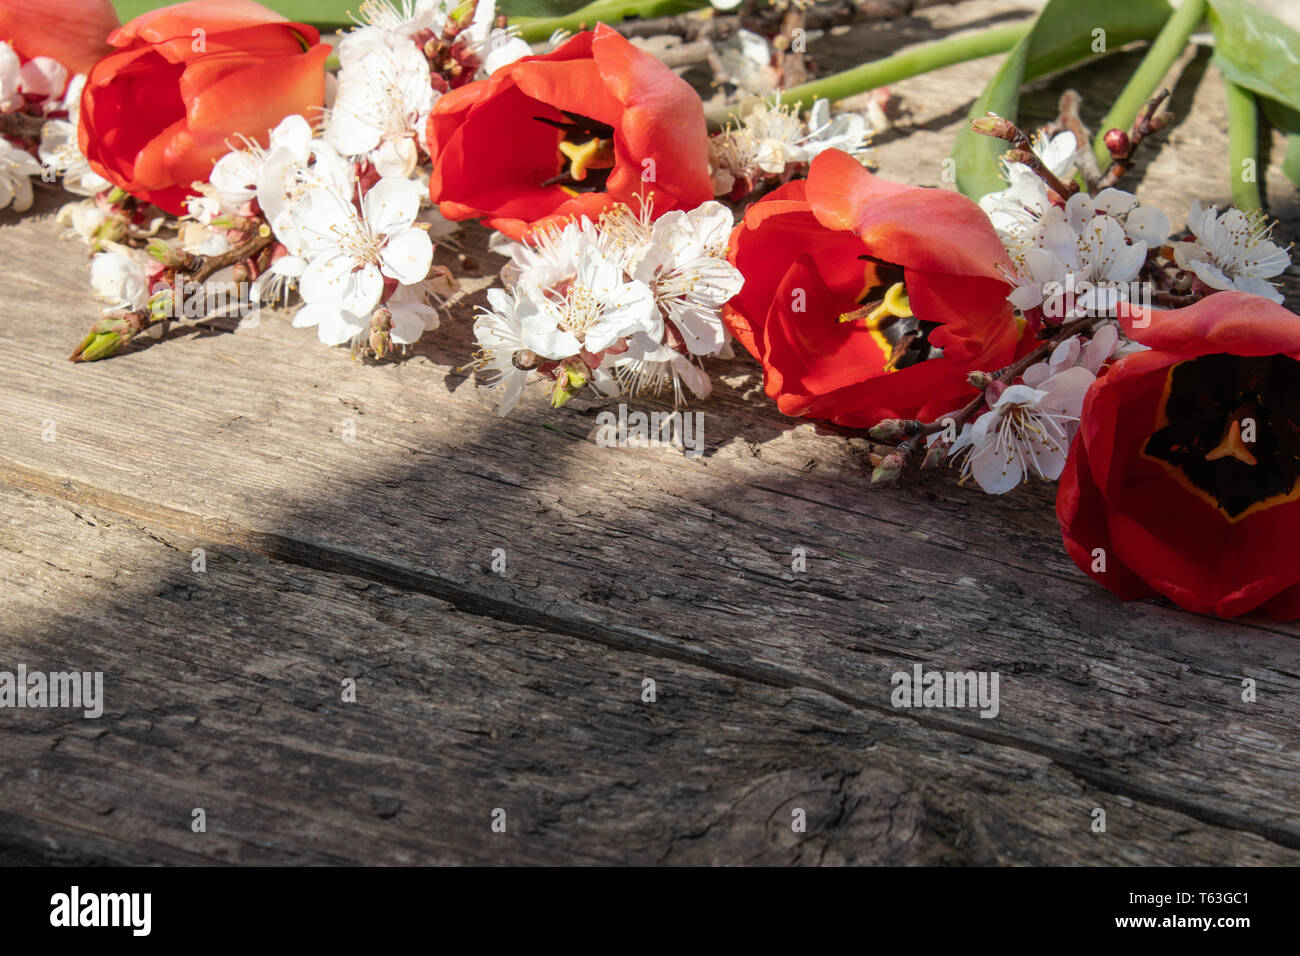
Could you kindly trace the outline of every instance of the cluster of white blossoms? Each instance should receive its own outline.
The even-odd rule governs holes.
[[[315,327],[322,343],[383,352],[393,345],[410,345],[439,324],[437,305],[453,287],[443,275],[432,273],[433,238],[455,230],[427,201],[427,171],[421,168],[423,134],[440,91],[424,46],[457,36],[457,50],[477,72],[494,68],[532,52],[525,42],[493,26],[493,0],[479,2],[466,28],[464,4],[437,0],[367,0],[361,6],[357,28],[342,36],[338,46],[340,69],[323,117],[290,116],[271,131],[267,148],[249,142],[218,160],[207,184],[198,184],[180,226],[180,245],[187,254],[210,256],[230,252],[249,218],[263,215],[277,243],[271,267],[260,279],[259,295],[266,300],[287,299],[288,290],[297,288],[304,304],[292,320],[297,327]]]
[[[1271,280],[1281,274],[1291,263],[1289,252],[1269,239],[1272,227],[1262,214],[1251,216],[1236,208],[1229,208],[1220,215],[1214,207],[1204,207],[1196,199],[1188,216],[1188,227],[1195,241],[1182,241],[1172,244],[1177,266],[1194,274],[1210,290],[1236,290],[1262,296],[1282,305],[1284,297]]]
[[[1164,248],[1171,233],[1170,220],[1160,209],[1141,205],[1132,193],[1108,187],[1094,196],[1078,191],[1063,204],[1053,203],[1047,185],[1030,167],[1017,163],[1003,163],[1009,187],[979,200],[1005,245],[1015,267],[1011,302],[1023,311],[1040,307],[1048,320],[1059,321],[1111,311],[1119,301],[1127,299],[1150,254]],[[1270,240],[1271,227],[1262,215],[1248,215],[1233,207],[1221,213],[1194,200],[1187,220],[1191,238],[1171,244],[1175,266],[1194,275],[1205,291],[1236,290],[1260,295],[1280,304],[1284,299],[1272,281],[1291,263],[1288,252]],[[1065,131],[1048,140],[1039,136],[1033,146],[1042,163],[1060,179],[1068,179],[1074,171],[1077,145],[1073,134]]]
[[[710,156],[714,194],[720,196],[749,193],[762,179],[787,179],[796,167],[809,163],[821,152],[833,148],[843,150],[861,161],[866,159],[873,127],[866,116],[851,111],[831,115],[829,100],[817,99],[804,119],[797,108],[781,104],[778,100],[774,105],[760,100],[739,123],[710,138]]]
[[[1109,187],[1094,196],[1078,191],[1063,206],[1052,203],[1047,185],[1030,167],[1017,163],[1004,163],[1008,188],[985,196],[979,201],[1000,236],[1016,269],[1010,279],[1016,288],[1008,299],[1022,311],[1038,308],[1053,323],[1112,310],[1119,300],[1129,301],[1131,288],[1147,261],[1148,251],[1161,245],[1169,237],[1170,221],[1158,208],[1139,205],[1133,194]],[[1073,133],[1063,132],[1049,140],[1039,137],[1034,148],[1046,167],[1059,178],[1068,178],[1074,170],[1077,145]]]
[[[682,385],[699,398],[711,392],[710,379],[700,366],[701,357],[724,355],[730,342],[721,318],[722,306],[740,290],[744,278],[724,257],[734,215],[720,203],[709,202],[689,212],[671,211],[654,220],[649,199],[636,214],[626,205],[615,206],[595,223],[585,218],[536,232],[529,242],[498,245],[511,259],[501,272],[505,288],[488,289],[488,307],[481,309],[474,327],[479,350],[471,366],[481,372],[487,385],[502,390],[498,411],[503,416],[516,406],[531,370],[552,378],[551,403],[560,406],[588,384],[605,394],[658,394],[670,386],[676,403],[682,403]]]
[[[1270,241],[1265,219],[1231,208],[1222,213],[1194,201],[1188,221],[1190,238],[1170,243],[1170,221],[1159,209],[1140,205],[1133,194],[1109,187],[1092,196],[1080,191],[1061,204],[1031,167],[1019,163],[1003,163],[1009,186],[980,200],[1015,266],[1009,301],[1023,312],[1038,309],[1051,325],[1087,316],[1100,318],[1089,336],[1073,335],[1060,342],[1048,359],[1031,366],[1010,386],[995,384],[986,391],[987,409],[955,435],[941,431],[930,436],[929,443],[949,442],[948,457],[962,460],[962,480],[973,478],[984,491],[1000,495],[1031,476],[1054,480],[1060,476],[1081,415],[1085,393],[1106,364],[1145,347],[1124,338],[1112,316],[1121,300],[1151,306],[1133,296],[1133,285],[1151,263],[1168,276],[1183,270],[1181,289],[1202,292],[1235,290],[1258,294],[1281,304],[1283,298],[1271,280],[1291,264],[1288,252]],[[1040,136],[1034,143],[1035,154],[1058,179],[1068,179],[1074,171],[1077,143],[1070,132],[1047,139]]]
[[[86,80],[85,75],[70,76],[68,70],[56,60],[41,56],[20,64],[18,56],[7,43],[0,41],[0,115],[17,114],[19,138],[40,139],[36,157],[21,145],[0,135],[0,209],[12,206],[16,212],[26,212],[35,200],[31,176],[62,177],[65,189],[78,195],[91,196],[111,188],[111,184],[91,170],[78,145],[77,130],[81,94]]]

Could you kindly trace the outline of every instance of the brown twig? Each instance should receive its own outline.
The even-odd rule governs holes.
[[[1168,111],[1159,114],[1160,108],[1170,96],[1170,90],[1166,88],[1154,95],[1138,114],[1127,136],[1127,148],[1117,154],[1112,150],[1112,162],[1095,186],[1098,191],[1115,185],[1132,167],[1135,155],[1139,146],[1150,134],[1163,128],[1173,120],[1174,114]]]
[[[203,258],[191,275],[189,280],[200,285],[223,268],[235,265],[254,256],[273,242],[273,237],[268,227],[265,235],[259,234],[241,245],[223,254]]]
[[[1062,199],[1067,199],[1077,191],[1077,185],[1073,183],[1065,184],[1043,163],[1036,153],[1028,136],[1015,123],[991,113],[986,116],[973,121],[971,125],[976,132],[1005,140],[1013,147],[1005,156],[1009,161],[1021,163],[1029,167],[1043,180],[1046,185]]]
[[[1079,111],[1082,104],[1082,97],[1076,90],[1070,89],[1064,92],[1060,98],[1057,124],[1061,129],[1071,132],[1075,137],[1077,148],[1075,159],[1076,165],[1087,189],[1090,193],[1094,192],[1101,177],[1101,172],[1091,148],[1092,135],[1082,120]]]

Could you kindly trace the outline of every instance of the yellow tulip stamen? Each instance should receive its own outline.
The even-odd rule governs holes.
[[[559,150],[570,162],[569,173],[573,180],[580,182],[586,178],[589,169],[605,169],[614,167],[614,156],[612,140],[594,138],[583,143],[576,143],[565,140],[559,143]]]

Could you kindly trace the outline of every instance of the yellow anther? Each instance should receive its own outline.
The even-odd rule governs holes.
[[[888,289],[880,303],[873,307],[866,306],[839,316],[839,322],[848,322],[862,318],[866,319],[867,328],[875,331],[887,325],[893,318],[904,318],[913,316],[904,282],[896,282]]]
[[[570,175],[576,181],[583,181],[589,169],[611,168],[614,164],[614,156],[611,141],[597,138],[593,139],[581,144],[564,141],[559,142],[560,152],[570,160]]]
[[[903,282],[897,282],[889,288],[880,304],[867,317],[867,326],[874,329],[889,324],[889,319],[911,317],[913,313],[910,307],[910,302]]]

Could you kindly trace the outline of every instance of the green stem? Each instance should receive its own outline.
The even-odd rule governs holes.
[[[1225,78],[1224,83],[1227,97],[1231,193],[1233,201],[1242,211],[1251,212],[1261,209],[1261,196],[1258,181],[1258,119],[1256,98],[1251,91]]]
[[[1207,0],[1184,0],[1161,29],[1142,61],[1099,126],[1094,143],[1094,152],[1100,167],[1104,170],[1112,159],[1104,141],[1106,132],[1113,128],[1129,131],[1139,111],[1159,88],[1170,68],[1184,49],[1191,34],[1204,18]]]
[[[957,63],[1007,52],[1031,29],[1031,22],[993,28],[976,33],[944,38],[786,90],[780,96],[782,104],[806,108],[818,99],[840,100],[859,93]],[[732,107],[711,110],[708,116],[711,126],[720,127],[726,120]]]
[[[510,17],[510,24],[520,26],[520,36],[531,44],[545,40],[559,28],[575,33],[585,27],[589,28],[600,22],[615,24],[633,15],[643,19],[675,15],[707,6],[707,0],[597,0],[564,16],[540,18],[530,17]]]

